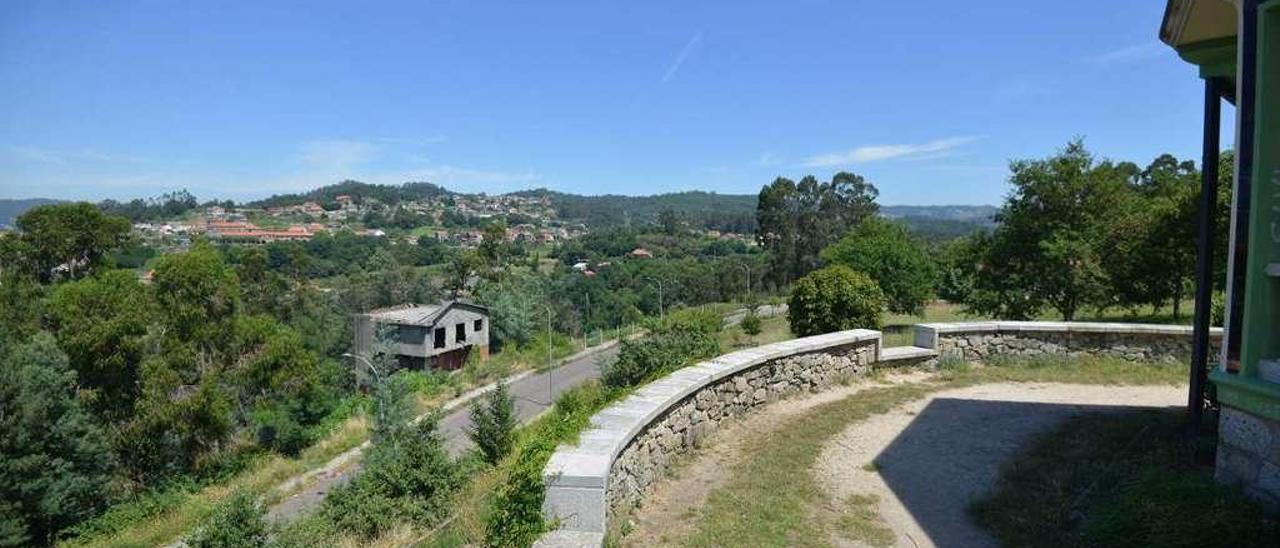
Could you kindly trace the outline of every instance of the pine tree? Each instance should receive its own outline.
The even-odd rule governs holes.
[[[499,382],[496,387],[485,396],[483,404],[479,401],[473,402],[471,410],[472,427],[470,437],[482,454],[486,462],[496,464],[509,454],[514,444],[514,432],[517,425],[515,414],[514,401],[510,396],[505,383]]]

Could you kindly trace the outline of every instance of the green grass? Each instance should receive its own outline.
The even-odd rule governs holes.
[[[1280,539],[1280,523],[1264,517],[1261,509],[1235,489],[1215,484],[1211,467],[1194,465],[1182,436],[1183,416],[1180,412],[1162,410],[1079,417],[1038,438],[1005,467],[992,495],[970,507],[974,518],[993,533],[1004,545],[1036,547],[1221,546],[1276,546]]]
[[[727,353],[737,349],[762,345],[791,339],[796,337],[791,331],[785,315],[761,318],[761,334],[750,336],[743,332],[741,326],[737,325],[723,329],[716,335],[722,349]]]
[[[831,534],[861,523],[864,529],[872,526],[849,511],[835,512],[841,505],[829,500],[810,472],[823,444],[847,426],[936,391],[990,382],[1065,382],[1091,384],[1156,384],[1177,383],[1181,378],[1180,364],[1138,363],[1107,359],[1039,360],[998,360],[992,366],[954,367],[940,373],[935,381],[869,388],[847,398],[816,407],[749,441],[744,453],[754,457],[735,465],[724,485],[711,494],[691,535],[681,543],[692,546],[750,545],[755,546],[828,546]]]
[[[878,514],[877,508],[879,497],[875,495],[849,495],[844,502],[843,514],[837,519],[836,526],[838,534],[843,538],[876,547],[882,547],[891,546],[896,539],[895,534],[887,526]]]

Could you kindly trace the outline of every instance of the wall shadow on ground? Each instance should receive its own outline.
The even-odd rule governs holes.
[[[995,546],[994,540],[969,517],[967,510],[970,502],[985,495],[997,479],[1002,465],[1039,434],[1051,430],[1065,420],[1085,414],[1134,412],[1156,408],[1116,405],[1079,405],[940,398],[934,400],[874,459],[879,474],[932,542],[940,547]]]

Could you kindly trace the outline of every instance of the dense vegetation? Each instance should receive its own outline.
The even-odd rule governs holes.
[[[1086,310],[1171,306],[1179,314],[1190,294],[1198,173],[1195,164],[1162,155],[1147,166],[1096,159],[1078,141],[1055,156],[1011,163],[1012,192],[995,217],[996,226],[953,239],[958,230],[928,236],[911,228],[911,215],[941,222],[922,211],[904,211],[900,219],[882,217],[875,186],[853,173],[774,180],[756,198],[697,193],[648,198],[576,197],[541,191],[559,211],[596,220],[587,235],[552,247],[505,240],[508,219],[465,220],[485,235],[476,248],[456,247],[431,238],[367,237],[343,230],[299,242],[216,246],[200,241],[162,252],[132,238],[129,221],[166,219],[186,213],[196,201],[184,193],[121,204],[64,203],[33,208],[15,220],[16,231],[0,234],[0,422],[0,544],[48,544],[66,536],[106,508],[186,485],[215,485],[263,455],[298,455],[353,412],[375,411],[374,442],[361,478],[331,497],[312,525],[278,533],[282,539],[374,538],[403,522],[432,525],[447,519],[446,505],[476,472],[503,470],[497,506],[485,515],[492,543],[524,542],[540,531],[540,468],[557,441],[573,434],[584,414],[624,391],[719,350],[720,313],[693,309],[708,303],[757,302],[761,294],[789,295],[791,329],[797,336],[879,326],[883,312],[918,313],[935,297],[962,303],[969,312],[1003,318],[1033,318],[1050,311],[1070,320]],[[377,382],[372,399],[359,394],[343,359],[352,339],[350,314],[384,306],[462,297],[489,306],[492,351],[517,353],[563,345],[566,339],[637,324],[649,328],[643,339],[623,343],[617,361],[603,368],[603,389],[562,415],[569,425],[517,436],[508,398],[500,392],[476,411],[478,455],[449,459],[433,420],[409,422],[402,401],[426,377],[397,374]],[[262,206],[313,200],[329,205],[340,194],[386,203],[451,195],[425,182],[392,187],[347,182],[304,194],[273,197]],[[219,505],[208,523],[245,521],[242,532],[211,525],[193,538],[262,538],[259,524],[237,517],[260,512],[251,496]],[[1214,275],[1223,279],[1227,196],[1215,216],[1220,226]],[[984,209],[940,213],[982,226]],[[757,241],[708,234],[707,230],[751,230]],[[407,229],[425,221],[393,215],[380,221]],[[759,319],[748,313],[743,332],[759,331]],[[32,478],[56,461],[59,473]],[[1229,179],[1230,155],[1217,168]]]
[[[1099,161],[1077,140],[1050,158],[1012,162],[1010,182],[1015,188],[997,216],[1000,225],[993,231],[957,242],[944,253],[942,284],[948,298],[963,302],[972,312],[1014,319],[1032,318],[1048,308],[1069,321],[1086,308],[1098,309],[1172,306],[1175,319],[1193,290],[1198,202],[1199,172],[1193,163],[1162,154],[1144,169],[1128,162]],[[1218,236],[1215,247],[1215,288],[1223,288],[1230,185],[1223,185],[1218,210],[1214,214]],[[1219,168],[1223,180],[1230,180],[1232,156],[1225,153]]]

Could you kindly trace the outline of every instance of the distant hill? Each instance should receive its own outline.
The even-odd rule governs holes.
[[[346,195],[354,197],[358,200],[372,198],[384,203],[391,204],[446,195],[458,195],[434,184],[423,182],[408,182],[401,185],[380,185],[348,180],[339,183],[320,187],[305,193],[298,193],[275,195],[265,199],[246,203],[245,206],[261,208],[298,205],[311,201],[324,205],[334,203],[336,197]]]
[[[754,233],[757,198],[756,194],[723,194],[701,191],[690,191],[644,196],[570,194],[542,188],[514,192],[510,195],[534,198],[546,198],[560,219],[581,222],[591,227],[638,225],[655,223],[662,212],[669,209],[690,225],[700,228],[740,233]],[[431,183],[411,182],[400,185],[381,185],[348,180],[302,193],[280,194],[243,205],[260,208],[290,206],[312,201],[331,207],[338,196],[349,195],[357,201],[372,199],[388,204],[446,196],[468,196]],[[931,241],[943,241],[995,226],[993,216],[999,208],[982,205],[949,205],[935,206],[891,205],[880,208],[883,216],[904,221],[913,230]],[[145,201],[141,200],[120,204],[109,201],[102,204],[114,213],[125,214],[139,204],[155,206],[145,210],[159,210],[177,196],[186,208],[195,207],[195,198],[183,192]],[[0,200],[0,223],[11,225],[15,217],[28,208],[55,200],[33,199],[29,200]]]
[[[957,221],[975,223],[985,226],[994,226],[993,216],[998,212],[999,208],[987,205],[952,205],[930,206],[895,205],[891,206],[881,206],[881,211],[884,216],[891,218],[915,218],[930,219],[942,221]]]
[[[17,217],[29,209],[37,206],[61,202],[59,200],[40,198],[33,198],[31,199],[0,199],[0,228],[9,228],[13,227]]]
[[[670,209],[686,221],[703,228],[742,233],[754,231],[757,195],[736,195],[699,191],[691,191],[645,196],[604,195],[588,196],[562,193],[545,189],[515,192],[513,195],[548,199],[559,217],[583,222],[589,226],[611,226],[653,223],[662,211]]]

